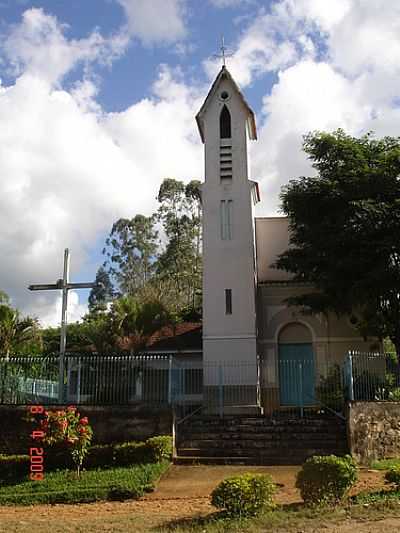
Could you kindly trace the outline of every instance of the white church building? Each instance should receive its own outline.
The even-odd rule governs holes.
[[[286,250],[289,245],[288,219],[284,217],[253,217],[254,205],[261,201],[258,185],[249,175],[247,141],[257,141],[255,116],[228,70],[224,65],[215,80],[196,118],[201,137],[205,148],[205,180],[202,187],[203,227],[203,306],[202,351],[204,374],[204,391],[212,400],[218,393],[219,387],[223,382],[225,399],[230,397],[232,405],[240,404],[250,409],[257,405],[268,411],[291,405],[312,405],[319,382],[335,364],[341,365],[349,350],[369,351],[376,348],[376,342],[363,340],[347,317],[339,319],[334,315],[307,315],[285,303],[286,298],[311,288],[293,281],[289,273],[271,267],[278,255]]]

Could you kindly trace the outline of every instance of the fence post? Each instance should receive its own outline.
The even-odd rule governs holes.
[[[168,405],[171,405],[172,403],[172,355],[170,355],[169,358],[169,362],[168,381]]]
[[[303,396],[303,379],[302,372],[303,366],[300,360],[299,364],[298,369],[299,367],[299,379],[300,399],[300,407],[301,417],[302,419],[304,415]]]
[[[223,413],[223,372],[222,365],[219,365],[218,370],[218,388],[219,408],[219,415],[222,419]]]
[[[349,399],[350,401],[354,401],[354,392],[353,371],[353,354],[350,350],[348,353],[348,377],[349,395]]]
[[[81,379],[81,362],[79,357],[78,360],[78,364],[77,383],[77,398],[76,403],[79,404],[80,404],[80,399]]]

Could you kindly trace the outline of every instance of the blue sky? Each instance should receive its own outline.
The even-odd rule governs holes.
[[[203,151],[194,118],[222,62],[212,55],[218,53],[222,32],[232,54],[227,65],[256,114],[259,140],[250,146],[251,178],[259,180],[262,198],[257,215],[277,214],[279,207],[279,190],[291,178],[313,172],[301,149],[302,135],[313,130],[332,130],[341,127],[355,136],[372,129],[378,135],[399,135],[400,5],[397,0],[203,0],[4,0],[0,0],[0,177],[0,250],[0,286],[23,312],[38,315],[44,324],[58,322],[60,301],[56,294],[30,294],[25,287],[32,282],[49,282],[60,277],[63,249],[69,246],[72,254],[71,274],[74,280],[92,280],[100,263],[104,239],[116,218],[151,213],[156,207],[155,195],[165,176],[184,180],[203,179]],[[85,312],[87,294],[71,294],[70,320],[78,319]]]
[[[258,13],[261,8],[266,9],[271,2],[234,2],[223,9],[214,6],[208,2],[191,1],[185,8],[185,19],[188,30],[188,37],[182,40],[183,44],[192,48],[189,54],[179,54],[174,45],[150,44],[145,45],[136,39],[131,42],[122,56],[112,64],[112,68],[95,65],[95,71],[101,79],[98,99],[105,111],[121,111],[147,95],[159,65],[165,63],[172,67],[181,67],[185,75],[203,83],[208,81],[201,64],[204,59],[219,53],[220,42],[222,33],[228,45],[237,41],[238,35]],[[114,0],[52,0],[32,2],[21,0],[2,0],[0,11],[2,28],[7,32],[10,25],[19,23],[24,12],[30,8],[43,9],[46,13],[56,16],[60,23],[67,25],[65,35],[70,39],[79,39],[88,35],[96,28],[105,36],[116,34],[126,21],[123,8]],[[260,107],[262,97],[265,92],[265,84],[254,83],[247,92],[247,97],[254,108]],[[66,87],[82,75],[79,67],[63,80]],[[3,80],[8,82],[13,79],[4,72]]]

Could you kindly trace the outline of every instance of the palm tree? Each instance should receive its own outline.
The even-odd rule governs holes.
[[[23,351],[25,352],[35,345],[36,350],[41,341],[40,326],[37,318],[28,317],[21,317],[18,311],[5,304],[0,304],[0,356],[8,357],[12,354]]]
[[[111,312],[116,330],[120,336],[133,337],[136,351],[144,348],[148,339],[152,334],[163,326],[171,323],[171,319],[168,312],[163,304],[158,300],[150,300],[140,301],[133,297],[126,296],[114,301]]]

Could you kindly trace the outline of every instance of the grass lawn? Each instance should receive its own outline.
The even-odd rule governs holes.
[[[388,470],[392,468],[395,468],[400,467],[400,460],[399,458],[395,458],[393,459],[387,459],[375,461],[371,464],[371,468],[373,469],[380,470]]]
[[[6,485],[0,486],[0,505],[27,505],[43,503],[76,503],[91,502],[103,500],[120,500],[139,497],[154,488],[154,484],[169,467],[169,462],[138,465],[128,467],[111,468],[104,470],[91,470],[82,472],[79,479],[75,472],[66,470],[47,473],[43,481],[32,481],[28,480]]]
[[[285,505],[256,518],[238,519],[224,518],[222,513],[216,513],[203,518],[176,520],[153,529],[160,533],[226,533],[230,532],[251,533],[263,533],[267,531],[285,533],[303,533],[307,532],[314,533],[322,531],[331,531],[337,533],[343,526],[347,526],[346,531],[363,531],[361,524],[370,524],[375,525],[377,521],[391,518],[396,520],[396,530],[400,530],[400,508],[398,494],[396,498],[383,499],[367,505],[359,503],[339,505],[335,507],[324,507],[308,508],[301,505]],[[387,532],[387,525],[382,524],[382,528],[378,527],[372,531]]]

